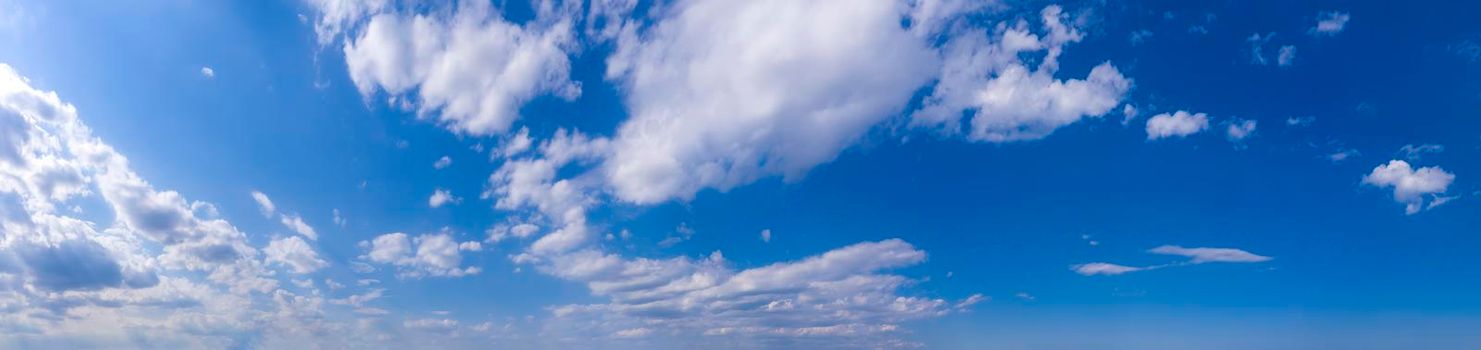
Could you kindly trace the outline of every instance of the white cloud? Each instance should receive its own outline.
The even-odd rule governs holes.
[[[793,181],[816,165],[830,161],[877,123],[899,113],[916,89],[929,80],[937,60],[925,43],[900,24],[908,8],[888,1],[682,1],[642,31],[631,29],[619,36],[617,52],[608,59],[608,78],[620,83],[631,117],[620,126],[604,169],[617,198],[644,205],[674,198],[686,199],[705,188],[724,190],[764,177],[780,175]]]
[[[1153,140],[1172,137],[1185,137],[1206,130],[1209,125],[1208,116],[1203,113],[1190,114],[1189,112],[1179,110],[1172,114],[1163,113],[1151,117],[1146,124],[1147,140]]]
[[[1406,214],[1414,214],[1425,209],[1434,207],[1441,196],[1447,191],[1450,184],[1455,180],[1456,176],[1437,166],[1425,167],[1414,170],[1408,162],[1401,160],[1392,160],[1388,163],[1377,166],[1363,179],[1363,183],[1381,188],[1393,188],[1393,199],[1406,205]],[[1424,205],[1427,199],[1434,199],[1429,206]]]
[[[283,225],[288,227],[295,232],[312,240],[317,240],[317,234],[315,229],[302,220],[302,218],[296,214],[282,214],[280,220]]]
[[[1183,256],[1189,259],[1185,261],[1151,266],[1128,266],[1110,263],[1098,262],[1070,266],[1072,271],[1085,276],[1102,275],[1118,275],[1133,272],[1217,262],[1222,263],[1256,263],[1270,261],[1272,258],[1251,253],[1243,250],[1230,248],[1188,248],[1172,245],[1164,245],[1146,251],[1155,254]]]
[[[957,303],[954,307],[960,310],[965,310],[969,309],[973,306],[984,301],[988,300],[989,298],[979,293],[977,294],[972,294],[967,298]]]
[[[428,205],[433,208],[438,208],[446,204],[457,204],[461,203],[462,198],[454,196],[447,190],[438,188],[434,190],[434,193],[428,198]]]
[[[332,209],[332,221],[336,226],[343,227],[346,225],[346,221],[343,217],[339,209]]]
[[[555,307],[556,322],[606,335],[637,328],[665,329],[664,336],[703,335],[717,337],[769,336],[786,338],[821,337],[830,341],[828,347],[856,347],[890,338],[900,322],[943,315],[957,307],[943,300],[898,295],[897,289],[913,284],[908,278],[879,271],[913,265],[925,260],[925,253],[898,239],[851,245],[797,261],[779,263],[738,271],[730,268],[718,252],[705,259],[625,259],[587,249],[556,258],[540,268],[550,274],[570,280],[586,282],[592,293],[609,299],[608,303]],[[984,299],[981,295],[958,302],[963,309]]]
[[[569,61],[566,51],[574,42],[570,19],[546,16],[519,26],[508,22],[486,2],[464,2],[449,10],[426,15],[378,14],[379,6],[357,6],[352,10],[321,7],[324,15],[320,22],[358,24],[358,20],[336,21],[340,13],[355,12],[343,18],[369,18],[357,35],[345,41],[344,52],[350,75],[359,91],[368,98],[381,91],[391,96],[392,105],[413,108],[422,116],[433,116],[452,131],[474,135],[502,134],[518,117],[518,109],[530,99],[547,94],[571,100],[580,94],[580,86],[569,79]]]
[[[328,266],[327,262],[319,258],[317,252],[298,236],[291,236],[272,240],[264,250],[267,263],[278,263],[290,267],[295,274],[307,274]]]
[[[1122,112],[1123,118],[1121,122],[1122,126],[1129,125],[1132,120],[1139,116],[1139,110],[1135,106],[1130,104],[1127,104],[1123,106]]]
[[[319,298],[278,289],[289,276],[266,268],[267,260],[291,265],[293,244],[280,242],[269,250],[268,257],[248,243],[248,239],[210,203],[189,200],[180,193],[156,187],[131,169],[128,158],[94,135],[69,104],[64,103],[55,93],[37,90],[9,66],[0,64],[0,233],[0,298],[6,315],[0,327],[27,332],[27,344],[39,348],[110,347],[226,348],[238,343],[240,334],[250,334],[265,347],[297,348],[284,338],[327,328],[324,318],[315,318]],[[75,217],[74,202],[83,200],[102,205],[104,221],[90,221]]]
[[[1277,65],[1282,67],[1291,66],[1294,62],[1296,55],[1296,47],[1292,45],[1287,45],[1280,47],[1277,57]]]
[[[1319,14],[1317,24],[1309,30],[1309,33],[1316,35],[1334,35],[1342,32],[1345,28],[1346,24],[1350,19],[1350,14],[1343,12],[1337,12],[1325,12]]]
[[[476,242],[456,242],[450,235],[443,233],[421,235],[413,238],[403,233],[397,232],[380,235],[371,241],[361,241],[360,246],[368,252],[360,258],[373,262],[392,265],[399,268],[398,277],[407,278],[418,278],[426,276],[443,277],[458,277],[480,273],[481,268],[475,266],[461,267],[463,257],[459,251],[475,251],[481,249]]]
[[[973,141],[1002,142],[1041,139],[1057,129],[1086,117],[1100,117],[1118,105],[1133,83],[1108,62],[1095,66],[1084,80],[1057,80],[1054,75],[1058,69],[1058,59],[1067,44],[1080,41],[1084,34],[1062,22],[1066,17],[1058,6],[1048,6],[1041,13],[1043,36],[1032,34],[1025,22],[1012,26],[1000,26],[990,34],[984,30],[975,30],[952,38],[941,51],[945,59],[938,76],[939,81],[925,100],[921,109],[912,115],[911,124],[919,126],[938,126],[950,134],[959,133],[963,112],[971,113],[966,137]],[[1025,54],[1043,52],[1043,58],[1037,68],[1031,69],[1019,57]]]
[[[1108,263],[1098,262],[1072,266],[1072,270],[1079,274],[1087,276],[1098,275],[1116,275],[1144,270],[1147,268],[1126,266]]]
[[[1189,263],[1194,264],[1213,262],[1248,263],[1263,262],[1271,260],[1273,258],[1257,255],[1240,249],[1224,248],[1186,248],[1174,245],[1165,245],[1149,250],[1149,252],[1158,254],[1183,256],[1190,258]]]
[[[1316,121],[1316,117],[1312,116],[1306,116],[1298,117],[1295,116],[1286,118],[1286,125],[1291,126],[1302,126],[1300,127],[1308,126],[1312,124]]]
[[[215,74],[215,70],[210,67],[202,67],[200,70],[200,74],[207,79],[214,78]]]
[[[1352,149],[1346,149],[1344,150],[1340,150],[1331,154],[1326,157],[1334,163],[1341,162],[1352,157],[1361,154],[1357,151]]]
[[[1255,131],[1258,123],[1254,120],[1236,120],[1228,123],[1226,130],[1226,136],[1231,141],[1240,141],[1252,135]]]
[[[270,218],[276,211],[276,207],[269,197],[263,193],[258,191],[252,191],[251,194],[254,200],[258,205],[260,210],[264,216]]]
[[[761,231],[760,236],[762,241],[765,242],[769,243],[770,242],[772,237],[772,233],[770,229],[765,229]]]
[[[448,156],[444,156],[434,162],[433,167],[440,170],[446,168],[452,164],[452,159]]]

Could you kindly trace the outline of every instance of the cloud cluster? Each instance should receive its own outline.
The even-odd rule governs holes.
[[[175,191],[157,189],[132,170],[126,157],[92,134],[73,106],[63,102],[55,93],[38,90],[7,65],[0,65],[0,152],[0,302],[7,317],[0,318],[0,345],[47,348],[71,348],[84,344],[124,344],[154,348],[231,348],[250,343],[304,345],[294,340],[330,326],[318,316],[316,290],[302,294],[286,291],[269,264],[285,265],[291,273],[309,273],[327,264],[298,236],[275,240],[262,252],[250,245],[245,234],[221,217],[213,204],[188,200]],[[83,203],[100,203],[111,215],[79,215]],[[276,210],[265,196],[256,196],[267,215]],[[112,222],[93,222],[78,217],[112,217]]]
[[[695,260],[683,257],[667,259],[626,259],[592,250],[571,254],[542,267],[546,272],[570,280],[587,283],[593,294],[609,298],[609,303],[555,307],[556,325],[592,335],[626,338],[657,336],[672,337],[700,336],[714,339],[741,337],[769,339],[785,343],[830,338],[833,343],[822,347],[848,347],[858,341],[867,344],[898,331],[898,323],[950,313],[954,306],[946,300],[898,295],[898,289],[915,282],[905,277],[882,272],[924,262],[925,253],[898,239],[854,244],[800,260],[740,270],[735,269],[717,252],[705,259]],[[963,310],[982,300],[980,295],[957,304]]]
[[[398,269],[397,276],[403,278],[418,278],[426,276],[441,277],[458,277],[480,273],[482,268],[475,266],[462,266],[463,259],[461,251],[478,251],[482,249],[478,242],[457,242],[447,233],[426,234],[413,237],[401,232],[382,234],[371,240],[359,242],[359,246],[367,252],[359,258],[371,262],[392,265]]]
[[[1058,59],[1068,44],[1082,40],[1084,34],[1064,21],[1068,18],[1059,6],[1048,6],[1039,13],[1043,35],[1034,34],[1025,20],[1012,25],[1001,24],[990,32],[986,29],[970,30],[954,36],[941,51],[944,61],[931,94],[924,100],[922,108],[911,116],[913,125],[942,127],[948,134],[960,133],[962,114],[970,115],[966,137],[971,141],[1003,142],[1039,139],[1047,136],[1055,130],[1084,118],[1104,115],[1120,104],[1133,83],[1108,62],[1095,66],[1084,80],[1058,80],[1054,76],[1058,69]],[[1042,53],[1042,59],[1036,68],[1030,68],[1021,55]]]
[[[1453,198],[1444,196],[1456,176],[1437,166],[1424,167],[1416,169],[1404,160],[1392,160],[1386,164],[1379,165],[1363,178],[1362,184],[1383,188],[1392,188],[1393,199],[1398,202],[1404,204],[1406,214],[1414,214],[1426,209],[1430,209],[1447,202]]]

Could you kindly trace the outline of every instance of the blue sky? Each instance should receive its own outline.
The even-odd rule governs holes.
[[[294,0],[227,3],[174,0],[145,3],[0,0],[0,257],[0,348],[554,348],[1343,349],[1469,348],[1481,345],[1481,273],[1472,268],[1481,220],[1474,175],[1481,172],[1481,26],[1470,17],[1481,8],[1462,2],[1217,2],[751,1],[502,1]]]

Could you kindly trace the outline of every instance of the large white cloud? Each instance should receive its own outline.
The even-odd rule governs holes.
[[[1041,26],[1046,34],[1034,35],[1025,21],[1013,25],[1001,24],[990,33],[986,30],[970,30],[955,36],[942,50],[945,61],[938,76],[938,82],[920,110],[911,117],[914,125],[943,128],[947,134],[960,133],[963,113],[970,115],[965,137],[973,141],[1000,142],[1041,139],[1057,129],[1086,117],[1100,117],[1116,107],[1131,87],[1131,80],[1125,77],[1111,64],[1103,63],[1093,68],[1084,80],[1057,80],[1054,75],[1058,69],[1058,59],[1067,44],[1080,41],[1084,36],[1080,31],[1064,23],[1065,16],[1059,6],[1048,6],[1040,12]],[[1022,54],[1043,52],[1043,59],[1036,68],[1029,68]]]
[[[463,2],[445,13],[423,14],[406,14],[391,12],[368,15],[389,8],[375,5],[345,6],[340,1],[322,1],[320,27],[354,27],[360,17],[368,17],[359,32],[345,42],[344,53],[350,76],[361,93],[370,99],[380,90],[391,96],[391,105],[416,110],[421,116],[432,116],[454,131],[476,135],[503,133],[518,117],[518,110],[526,101],[548,94],[571,100],[580,94],[580,87],[569,79],[570,64],[567,49],[574,42],[571,19],[552,14],[523,25],[507,22],[486,2]]]
[[[652,203],[674,198],[688,198],[706,187],[724,190],[768,176],[782,175],[789,179],[799,178],[815,165],[830,161],[877,123],[899,113],[914,91],[931,77],[938,61],[924,41],[901,25],[908,8],[897,2],[880,0],[836,0],[814,1],[763,0],[759,1],[678,1],[655,23],[643,29],[628,28],[618,39],[618,52],[608,59],[608,77],[621,85],[631,117],[622,124],[613,142],[613,154],[606,164],[606,174],[617,198],[636,203]]]
[[[1447,201],[1449,197],[1442,197],[1447,191],[1451,183],[1455,180],[1456,176],[1437,166],[1424,167],[1416,169],[1404,160],[1392,160],[1388,163],[1377,166],[1367,175],[1363,179],[1363,184],[1384,188],[1393,188],[1393,200],[1405,204],[1406,214],[1414,214],[1426,209],[1432,208]]]

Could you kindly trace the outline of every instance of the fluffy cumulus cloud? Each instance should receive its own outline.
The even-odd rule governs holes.
[[[1457,176],[1437,166],[1424,167],[1416,169],[1404,160],[1392,160],[1386,164],[1382,164],[1376,167],[1362,179],[1364,184],[1381,188],[1392,188],[1392,195],[1394,200],[1405,205],[1405,214],[1414,214],[1424,210],[1432,208],[1448,201],[1451,197],[1445,197],[1446,192]]]
[[[392,265],[398,269],[398,276],[404,278],[418,278],[426,276],[443,277],[458,277],[480,273],[481,268],[474,266],[462,266],[463,258],[461,252],[481,250],[481,246],[476,242],[457,242],[447,233],[429,234],[412,237],[404,233],[396,232],[381,235],[369,241],[361,241],[360,246],[368,251],[360,258],[371,262]]]
[[[457,204],[461,202],[462,198],[452,195],[450,191],[443,189],[435,189],[433,193],[428,200],[428,205],[433,208],[438,208],[447,204]]]
[[[462,2],[454,8],[429,14],[403,13],[373,1],[358,5],[346,5],[352,1],[325,1],[319,1],[321,38],[347,33],[343,49],[350,76],[361,93],[369,99],[384,91],[393,107],[413,109],[421,116],[433,118],[453,131],[475,135],[503,133],[518,117],[518,110],[526,102],[538,96],[551,95],[571,100],[580,94],[580,86],[569,79],[570,64],[567,52],[574,43],[571,20],[561,13],[541,13],[541,18],[522,25],[508,22],[486,2]]]
[[[877,123],[898,114],[915,90],[930,79],[938,60],[924,41],[901,24],[907,8],[889,0],[764,1],[679,1],[651,26],[629,26],[618,39],[617,52],[609,58],[607,76],[621,85],[631,117],[623,123],[612,142],[612,155],[606,162],[606,174],[616,196],[633,203],[652,203],[674,198],[688,198],[706,187],[725,190],[769,175],[797,179],[813,166],[830,161]]]
[[[965,136],[972,141],[1002,142],[1041,139],[1057,129],[1085,118],[1103,116],[1119,105],[1133,84],[1108,62],[1095,66],[1084,79],[1059,80],[1054,76],[1058,69],[1058,59],[1068,44],[1081,41],[1085,34],[1065,22],[1067,17],[1059,6],[1049,6],[1041,11],[1039,28],[1045,33],[1035,35],[1025,20],[1012,25],[1001,24],[993,30],[969,30],[952,38],[941,51],[944,61],[935,86],[921,109],[913,114],[911,123],[921,126],[941,127],[949,134],[961,133],[963,114],[970,115]],[[1021,56],[1043,54],[1040,63],[1032,69]]]
[[[1153,116],[1147,120],[1145,129],[1148,140],[1154,140],[1173,137],[1185,137],[1209,129],[1209,119],[1205,113],[1191,113],[1179,110],[1172,114],[1164,113]]]

